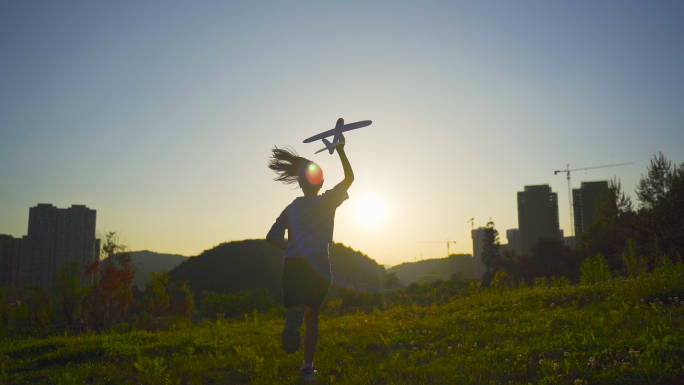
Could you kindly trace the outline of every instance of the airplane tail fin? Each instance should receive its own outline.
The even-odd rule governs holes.
[[[331,142],[329,142],[326,138],[322,139],[324,143],[330,154],[331,154],[334,152],[335,148],[335,146],[333,146]]]
[[[326,147],[322,149],[317,151],[316,154],[317,154],[326,150],[328,150],[330,154],[333,154],[338,145],[344,144],[346,142],[342,141],[337,141],[332,143],[330,142],[326,139],[322,139]]]

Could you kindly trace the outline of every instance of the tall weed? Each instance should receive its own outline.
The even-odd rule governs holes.
[[[647,266],[645,258],[641,255],[637,255],[635,244],[633,240],[629,238],[627,248],[623,253],[622,258],[624,265],[625,274],[630,277],[636,277],[645,274],[647,271]]]

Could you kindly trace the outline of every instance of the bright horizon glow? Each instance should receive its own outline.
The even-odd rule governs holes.
[[[387,208],[386,203],[380,198],[372,194],[367,194],[358,198],[354,203],[355,215],[358,221],[364,225],[370,227],[377,227],[386,216]]]

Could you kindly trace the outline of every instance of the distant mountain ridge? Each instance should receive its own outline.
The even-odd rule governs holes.
[[[132,283],[133,285],[143,289],[146,283],[147,277],[150,272],[160,273],[165,270],[168,272],[189,258],[184,256],[175,254],[168,254],[158,253],[147,250],[140,251],[130,252],[129,253],[132,257],[133,265],[137,267],[136,273]]]
[[[452,254],[447,258],[435,259],[431,259],[414,262],[409,262],[394,266],[388,269],[388,273],[394,273],[403,285],[408,285],[414,282],[427,283],[440,279],[447,280],[454,274],[460,273],[462,278],[472,278],[472,256],[468,254]]]
[[[231,294],[246,289],[267,289],[277,301],[282,298],[281,282],[284,251],[276,248],[263,239],[253,239],[223,243],[192,258],[188,259],[169,272],[171,280],[188,280],[190,289],[194,292],[196,299],[202,298],[205,290],[212,291],[222,294]],[[375,261],[360,252],[338,243],[332,243],[329,250],[334,285],[361,291],[375,292],[387,288],[400,286],[399,281]]]

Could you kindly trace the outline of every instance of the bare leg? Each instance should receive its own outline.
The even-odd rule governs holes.
[[[304,315],[304,305],[300,306],[296,306],[288,307],[285,326],[281,336],[281,341],[283,349],[289,354],[296,352],[301,346],[301,337],[300,330]]]
[[[304,339],[304,343],[305,363],[312,363],[316,349],[319,331],[319,315],[320,307],[312,308],[306,307],[304,316],[306,328]]]

